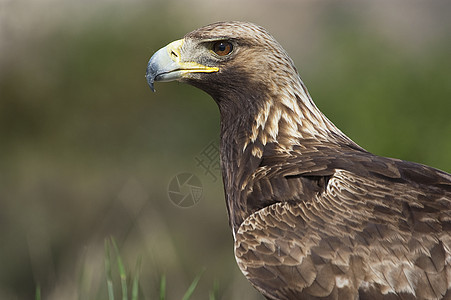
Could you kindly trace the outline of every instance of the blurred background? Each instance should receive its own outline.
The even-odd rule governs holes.
[[[160,47],[203,25],[222,20],[247,20],[261,25],[271,32],[290,54],[318,107],[344,132],[366,149],[374,153],[424,163],[451,173],[451,2],[447,1],[248,1],[122,1],[0,0],[0,271],[0,299],[33,299],[39,286],[43,299],[107,299],[104,265],[104,241],[111,236],[115,238],[128,272],[133,273],[141,256],[140,299],[157,299],[162,275],[167,276],[167,299],[181,299],[193,279],[204,270],[192,299],[208,299],[209,292],[217,287],[217,299],[262,299],[247,282],[234,262],[232,237],[229,230],[220,175],[216,167],[206,171],[199,163],[210,146],[218,144],[219,116],[215,103],[204,93],[192,87],[176,83],[156,84],[157,93],[150,92],[144,77],[148,59]],[[168,196],[171,179],[183,172],[195,175],[202,194],[195,205],[185,208],[174,205]],[[190,192],[184,187],[178,193],[183,194]],[[217,162],[217,152],[212,161]]]

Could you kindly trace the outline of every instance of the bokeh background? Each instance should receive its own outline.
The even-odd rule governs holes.
[[[104,240],[111,236],[115,237],[128,272],[133,272],[137,261],[141,256],[140,299],[157,299],[161,277],[166,275],[168,299],[181,299],[193,279],[205,269],[192,299],[206,299],[217,282],[219,299],[262,299],[247,282],[238,269],[233,258],[233,241],[228,225],[221,180],[216,180],[197,165],[196,159],[205,147],[218,142],[219,116],[215,103],[203,92],[179,83],[156,83],[156,94],[150,91],[144,77],[147,62],[153,52],[170,42],[203,25],[221,20],[245,20],[257,23],[268,29],[292,56],[317,105],[334,123],[359,144],[374,153],[423,163],[451,172],[451,1],[255,1],[150,1],[136,0],[122,1],[0,0],[0,299],[33,299],[39,286],[44,299],[107,299],[104,265]],[[168,183],[180,172],[190,172],[198,177],[203,187],[203,197],[194,207],[181,209],[168,200]]]

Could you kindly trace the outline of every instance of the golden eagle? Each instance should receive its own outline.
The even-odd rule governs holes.
[[[269,299],[451,299],[451,174],[421,164],[373,155],[356,144],[323,115],[314,104],[291,59],[275,39],[262,27],[246,22],[221,22],[206,26],[189,33],[182,39],[171,43],[154,54],[148,64],[146,78],[152,90],[155,81],[179,80],[199,88],[211,95],[219,107],[221,120],[221,165],[228,213],[235,243],[235,255],[239,268],[256,289]]]

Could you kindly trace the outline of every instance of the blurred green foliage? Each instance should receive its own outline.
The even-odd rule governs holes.
[[[137,256],[142,256],[139,299],[156,299],[159,294],[161,275],[167,274],[167,299],[181,299],[200,270],[206,269],[193,294],[193,299],[205,299],[214,285],[216,299],[261,299],[240,273],[233,259],[233,241],[229,230],[221,183],[204,174],[194,159],[205,146],[218,140],[219,118],[216,106],[206,94],[191,87],[176,83],[156,84],[157,94],[151,94],[144,77],[147,62],[154,51],[201,25],[213,21],[195,7],[180,9],[174,2],[107,6],[85,18],[64,19],[37,37],[20,41],[0,71],[0,248],[0,299],[32,299],[38,286],[43,299],[74,299],[81,295],[86,299],[106,298],[107,288],[104,278],[103,242],[106,236],[115,235],[125,266],[135,266]],[[287,25],[285,29],[293,39],[275,37],[282,43],[290,41],[290,49],[306,49],[306,44],[314,49],[306,54],[290,52],[317,105],[334,123],[359,144],[377,154],[411,160],[451,171],[451,81],[451,34],[439,35],[418,50],[409,51],[409,44],[401,46],[378,30],[380,20],[365,20],[355,11],[340,10],[335,5],[318,8],[319,14],[313,22],[316,36],[311,46],[305,38],[297,37],[297,29]],[[184,170],[199,175],[204,187],[204,196],[198,205],[189,209],[181,209],[171,204],[167,196],[167,186],[172,177]],[[248,17],[271,30],[263,17],[258,18],[268,4]],[[266,20],[273,25],[296,17],[298,6],[289,17]],[[238,15],[229,14],[223,19],[236,19]],[[29,28],[30,33],[39,32],[39,28]]]
[[[308,85],[315,101],[320,108],[336,125],[367,150],[376,154],[414,161],[440,168],[449,172],[451,168],[451,118],[451,78],[448,73],[451,68],[451,39],[438,41],[423,53],[411,54],[388,42],[386,38],[375,33],[368,36],[371,29],[364,26],[357,26],[350,20],[346,21],[344,26],[336,27],[332,26],[326,35],[327,41],[321,56],[323,66],[327,66],[327,70],[322,69],[312,76]]]

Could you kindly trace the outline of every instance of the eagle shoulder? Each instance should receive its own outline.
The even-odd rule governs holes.
[[[451,285],[451,243],[450,239],[451,201],[451,181],[448,174],[422,165],[369,155],[353,153],[353,159],[344,156],[334,160],[331,155],[318,159],[297,157],[298,163],[274,164],[273,171],[267,167],[263,177],[256,176],[248,195],[250,204],[258,198],[267,203],[273,203],[255,211],[246,218],[236,233],[235,254],[239,267],[256,288],[269,299],[379,299],[408,299],[413,296],[422,299],[443,299]],[[324,163],[323,167],[303,169],[303,164],[311,160]]]

